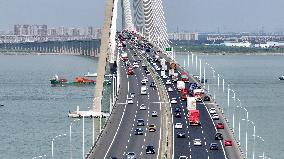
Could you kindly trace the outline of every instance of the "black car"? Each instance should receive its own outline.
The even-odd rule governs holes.
[[[150,87],[156,87],[155,83],[153,82],[151,82],[150,85]]]
[[[143,130],[140,128],[136,128],[135,131],[135,135],[143,135]]]
[[[210,101],[210,97],[208,96],[204,96],[203,101]]]
[[[177,138],[185,138],[185,133],[179,132],[177,134]]]
[[[223,137],[221,133],[217,132],[215,135],[215,140],[223,140]]]
[[[148,74],[146,75],[150,74],[150,71],[149,70],[145,70],[145,74]]]
[[[210,146],[210,150],[218,150],[219,148],[218,149],[218,144],[216,143],[211,143]]]
[[[154,146],[148,145],[146,148],[146,154],[155,154],[155,151]]]
[[[181,108],[177,107],[175,109],[176,114],[177,112],[181,112]]]
[[[181,113],[180,112],[176,112],[175,115],[176,118],[181,118]]]

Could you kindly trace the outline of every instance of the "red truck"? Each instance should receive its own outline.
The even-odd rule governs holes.
[[[181,100],[187,100],[187,97],[189,97],[189,90],[187,88],[183,88],[183,90],[182,88],[180,92],[181,96]]]
[[[189,77],[187,73],[186,72],[182,72],[181,75],[181,81],[188,82],[189,82]]]
[[[200,124],[200,118],[199,120],[200,116],[199,110],[188,110],[188,116],[190,125],[192,125],[199,126]]]
[[[187,104],[188,116],[190,125],[194,125],[196,126],[200,125],[200,115],[199,110],[196,109],[196,101],[195,97],[187,97]]]
[[[130,75],[134,75],[134,71],[132,67],[128,67],[127,74]]]

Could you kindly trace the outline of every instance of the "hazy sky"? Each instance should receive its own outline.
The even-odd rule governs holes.
[[[258,31],[262,29],[267,32],[273,32],[280,31],[284,32],[284,0],[164,0],[164,7],[168,30],[171,31],[176,31],[178,27],[180,31],[197,31],[201,32],[216,31],[226,32],[230,31],[253,32]],[[91,26],[101,27],[102,25],[104,9],[104,0],[0,0],[0,30],[12,30],[14,24],[46,24],[51,27],[54,26],[67,26],[76,27],[93,25]]]

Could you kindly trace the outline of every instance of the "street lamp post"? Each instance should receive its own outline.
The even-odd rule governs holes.
[[[264,139],[260,136],[255,136],[258,138],[264,143]],[[262,156],[258,156],[261,157],[264,159],[265,159],[265,154],[263,149],[263,151]]]
[[[241,120],[246,121],[252,124],[253,126],[253,136],[252,134],[253,138],[253,141],[254,139],[253,144],[253,149],[252,147],[253,151],[253,155],[252,153],[253,159],[255,158],[255,126],[254,122],[250,120],[243,119]]]
[[[240,108],[246,111],[246,119],[248,122],[248,112],[246,108],[245,107],[237,106],[237,108]],[[246,130],[246,134],[245,133],[246,139],[245,149],[246,151],[246,158],[247,156],[247,143],[248,145],[247,138],[247,132]],[[239,143],[240,141],[240,119],[239,121]],[[248,126],[246,122],[246,129],[247,130],[247,126]]]
[[[72,120],[74,121],[70,123],[69,128],[69,139],[70,153],[70,159],[72,159],[72,124],[75,122],[81,120],[79,119],[75,119],[77,120]]]
[[[62,136],[66,136],[66,134],[62,134],[55,136],[52,140],[52,158],[54,158],[54,143],[55,139],[61,137]]]

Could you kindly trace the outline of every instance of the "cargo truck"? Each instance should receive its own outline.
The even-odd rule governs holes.
[[[187,104],[188,116],[190,125],[196,125],[194,126],[198,125],[196,126],[200,125],[200,115],[199,110],[196,110],[196,99],[193,97],[187,97]]]

